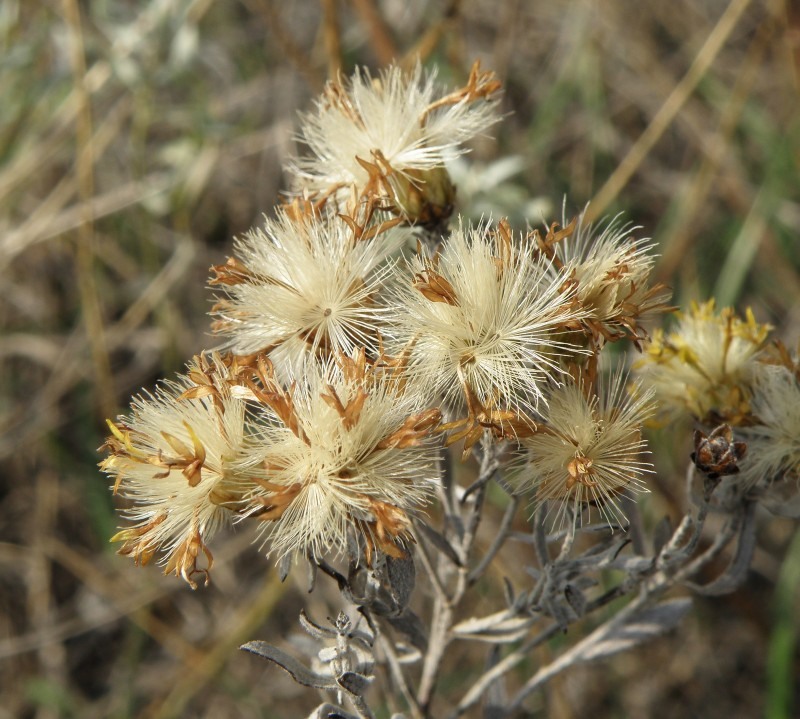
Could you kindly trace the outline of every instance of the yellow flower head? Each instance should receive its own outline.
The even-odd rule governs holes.
[[[730,307],[716,312],[713,299],[703,304],[693,303],[688,313],[679,315],[679,326],[670,333],[656,332],[643,357],[635,366],[644,383],[655,388],[662,414],[667,418],[689,415],[712,426],[722,423],[741,424],[749,414],[753,383],[758,365],[758,355],[764,346],[771,326],[757,323],[750,308],[743,319],[739,318]]]

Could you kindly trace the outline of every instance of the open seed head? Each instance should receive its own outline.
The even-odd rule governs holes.
[[[645,491],[643,476],[652,471],[650,464],[641,459],[646,443],[642,437],[642,426],[653,410],[653,391],[643,391],[639,384],[626,391],[626,376],[619,372],[596,395],[574,381],[553,388],[549,394],[547,410],[535,434],[522,440],[524,465],[517,478],[521,492],[531,492],[535,509],[547,503],[555,526],[563,527],[570,515],[573,522],[582,521],[583,511],[587,506],[596,506],[604,518],[612,525],[625,524],[625,519],[619,503],[622,493],[628,491]]]
[[[618,216],[597,227],[580,221],[575,232],[554,246],[559,263],[571,268],[571,279],[576,285],[576,297],[587,314],[584,322],[598,341],[613,341],[626,337],[638,342],[648,337],[639,322],[647,316],[668,310],[669,289],[659,283],[650,287],[649,278],[655,259],[650,253],[654,245],[649,240],[636,238],[632,235],[638,228],[622,223]]]
[[[410,514],[427,503],[436,475],[436,452],[427,436],[440,419],[439,409],[430,409],[426,397],[404,381],[367,365],[363,351],[331,361],[307,363],[304,373],[287,391],[266,377],[265,390],[260,396],[259,443],[264,449],[264,476],[250,497],[249,515],[262,520],[270,551],[280,556],[296,552],[316,556],[347,551],[349,537],[358,536],[365,542],[368,560],[374,548],[393,556],[403,556],[402,545],[412,536]]]
[[[365,68],[357,71],[348,81],[330,81],[314,112],[303,117],[300,138],[310,149],[310,156],[297,158],[288,168],[294,176],[293,190],[315,196],[332,196],[338,201],[346,200],[354,185],[359,195],[367,194],[382,198],[415,221],[426,222],[437,219],[437,213],[449,214],[454,191],[444,168],[445,159],[465,152],[464,142],[487,129],[495,120],[494,103],[485,101],[493,97],[500,85],[491,73],[481,72],[476,64],[465,87],[450,94],[437,86],[434,72],[424,72],[419,65],[408,74],[397,66],[391,66],[373,78]]]
[[[557,270],[546,257],[538,253],[535,244],[492,229],[485,224],[474,227],[461,221],[435,256],[418,255],[398,277],[394,291],[394,314],[390,329],[397,344],[407,347],[409,375],[450,406],[463,407],[466,394],[472,393],[481,406],[499,406],[532,413],[544,398],[545,386],[565,375],[566,362],[584,350],[561,338],[579,327],[583,313],[574,300],[574,290],[566,281],[566,272]]]
[[[332,215],[310,216],[298,220],[280,212],[276,218],[266,220],[263,228],[252,230],[235,243],[235,259],[215,269],[217,276],[211,283],[225,292],[213,310],[216,316],[215,331],[226,338],[224,347],[239,355],[267,352],[280,372],[297,371],[307,356],[349,353],[356,347],[377,348],[379,333],[387,311],[376,303],[385,277],[391,266],[391,257],[409,238],[408,228],[392,227],[368,240],[359,240],[346,220]]]
[[[794,487],[796,494],[800,494],[800,382],[797,375],[786,367],[761,364],[758,368],[754,384],[751,404],[752,424],[739,430],[739,438],[747,442],[747,455],[742,463],[742,472],[739,479],[746,484],[767,486],[776,481]]]
[[[234,396],[227,381],[228,371],[218,356],[195,358],[189,366],[187,374],[163,383],[151,394],[143,394],[133,399],[130,414],[109,425],[113,433],[104,447],[111,453],[100,465],[115,481],[114,490],[133,503],[123,514],[135,525],[118,533],[114,539],[123,542],[120,553],[132,556],[137,563],[147,564],[156,552],[162,551],[165,573],[174,572],[195,587],[194,575],[207,572],[213,558],[205,543],[243,507],[243,498],[250,491],[259,460],[257,450],[248,444],[244,402]],[[196,560],[204,553],[208,566],[198,570]]]

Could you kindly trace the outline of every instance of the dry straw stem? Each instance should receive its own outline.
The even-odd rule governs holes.
[[[687,101],[699,82],[704,76],[736,26],[740,18],[749,5],[751,0],[732,0],[701,48],[689,69],[670,94],[651,122],[592,200],[586,212],[586,220],[592,222],[600,218],[622,189],[628,182]]]
[[[113,399],[115,394],[101,308],[94,276],[94,230],[91,214],[84,210],[78,228],[78,285],[80,289],[83,316],[99,391],[96,396],[104,414],[113,413]],[[89,94],[85,87],[86,67],[80,8],[76,0],[64,0],[63,6],[66,21],[70,31],[70,60],[78,94],[78,111],[76,129],[76,167],[79,195],[85,208],[94,195],[94,151],[92,145],[92,120]]]
[[[310,88],[316,91],[321,90],[325,83],[324,75],[309,60],[308,54],[294,39],[283,21],[280,11],[282,4],[274,0],[243,0],[253,13],[261,15],[264,19],[266,25],[271,31],[272,38],[277,42],[286,58],[293,64],[304,77]],[[335,64],[335,60],[330,60],[330,64]]]
[[[774,39],[778,26],[777,22],[765,22],[758,29],[741,64],[741,71],[737,75],[736,83],[730,94],[730,98],[721,115],[718,127],[695,175],[682,194],[682,198],[670,227],[666,228],[662,240],[663,251],[657,267],[657,276],[662,282],[674,276],[693,238],[692,227],[703,211],[715,180],[724,169],[730,142],[760,70],[762,58]]]
[[[399,53],[389,28],[378,10],[375,0],[351,0],[369,34],[370,43],[381,66],[388,66],[398,58]]]

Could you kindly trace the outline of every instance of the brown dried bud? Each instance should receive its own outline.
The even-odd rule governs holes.
[[[735,474],[739,472],[738,462],[745,456],[747,446],[744,442],[734,441],[733,432],[729,424],[722,424],[717,427],[708,435],[699,430],[694,431],[695,451],[691,454],[691,458],[695,465],[711,479],[718,479],[723,476]]]

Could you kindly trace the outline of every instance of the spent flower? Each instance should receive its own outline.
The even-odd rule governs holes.
[[[762,364],[754,384],[751,405],[753,424],[742,429],[741,435],[748,443],[748,456],[743,466],[743,480],[748,484],[768,485],[776,481],[792,485],[797,491],[800,480],[800,377],[786,366]]]
[[[390,258],[409,238],[409,229],[375,224],[368,237],[356,231],[352,220],[330,215],[309,214],[296,218],[280,211],[275,219],[266,219],[263,229],[254,229],[235,242],[235,256],[226,264],[212,268],[217,276],[210,283],[225,292],[214,307],[216,332],[226,337],[224,347],[239,355],[267,352],[281,371],[297,370],[305,357],[318,354],[350,353],[356,347],[377,348],[378,334],[386,310],[378,307],[376,298],[391,264]]]
[[[467,409],[468,414],[485,413],[484,424],[500,424],[517,412],[533,412],[542,399],[548,382],[563,375],[568,359],[581,349],[559,338],[567,331],[578,329],[583,315],[574,300],[574,291],[566,281],[566,273],[555,270],[551,262],[526,238],[515,238],[504,222],[494,230],[485,224],[474,227],[461,221],[435,255],[417,255],[396,284],[396,312],[391,331],[408,356],[408,372],[432,394],[443,397],[447,406]]]
[[[436,467],[436,454],[427,438],[440,420],[440,411],[427,405],[427,398],[390,371],[368,365],[362,349],[349,356],[340,355],[333,361],[307,363],[303,378],[284,390],[267,362],[259,363],[258,385],[251,385],[260,422],[259,441],[264,448],[263,474],[249,499],[248,514],[264,522],[271,551],[281,556],[298,552],[320,557],[328,553],[348,553],[353,535],[361,541],[369,562],[374,548],[393,556],[404,556],[403,545],[411,539],[411,513],[425,505],[432,490]]]
[[[555,245],[555,256],[559,264],[571,268],[570,280],[575,283],[577,299],[586,312],[584,323],[591,331],[595,341],[614,341],[627,337],[637,344],[648,337],[639,323],[645,316],[668,310],[669,291],[662,283],[649,286],[648,281],[655,259],[650,253],[654,245],[646,239],[636,238],[632,234],[637,228],[621,222],[618,216],[597,227],[580,220],[575,231]]]
[[[523,438],[524,466],[518,479],[521,491],[532,493],[535,509],[551,501],[550,512],[554,512],[555,525],[562,526],[571,515],[573,522],[582,521],[583,509],[595,505],[610,524],[620,524],[626,521],[618,500],[625,491],[645,491],[643,476],[652,471],[650,464],[641,459],[646,443],[642,437],[642,426],[653,410],[653,393],[636,384],[626,391],[626,375],[619,373],[596,395],[584,385],[571,381],[551,389],[546,414],[533,436]]]
[[[259,460],[247,440],[245,406],[228,385],[228,370],[218,355],[196,357],[190,365],[187,374],[159,386],[153,394],[140,395],[133,400],[130,415],[108,423],[112,433],[104,446],[111,454],[101,463],[101,468],[115,479],[114,491],[131,500],[132,504],[125,514],[135,525],[117,533],[113,539],[123,543],[119,553],[133,557],[137,564],[147,564],[159,549],[164,553],[165,573],[174,572],[195,587],[195,574],[207,574],[213,560],[207,541],[243,507],[244,496],[250,491]],[[197,561],[201,554],[205,555],[206,569],[198,569]]]
[[[717,311],[713,299],[701,304],[693,303],[688,313],[680,313],[678,328],[668,333],[657,329],[642,358],[635,365],[641,378],[656,389],[660,410],[665,417],[678,417],[687,414],[708,425],[715,426],[724,422],[734,426],[746,422],[749,414],[753,383],[759,368],[759,357],[772,327],[757,323],[751,310],[747,310],[745,319],[739,318],[731,307]]]
[[[487,129],[495,120],[493,98],[500,86],[492,72],[482,72],[476,62],[465,87],[450,93],[443,92],[435,81],[435,73],[424,72],[418,64],[410,74],[393,65],[374,78],[363,68],[345,83],[340,80],[329,82],[314,112],[303,118],[300,139],[309,147],[310,155],[296,159],[290,169],[294,177],[294,190],[315,197],[333,197],[337,205],[346,200],[354,185],[358,194],[379,198],[411,222],[436,225],[451,214],[455,190],[445,168],[446,159],[465,152],[464,142]]]

